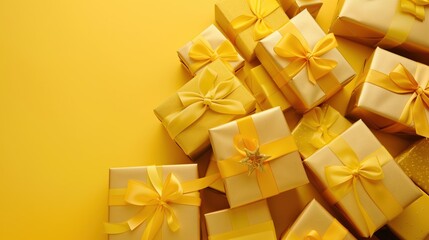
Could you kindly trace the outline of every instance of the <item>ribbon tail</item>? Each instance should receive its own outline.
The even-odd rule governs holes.
[[[155,211],[155,212],[152,217],[147,224],[146,228],[142,236],[141,240],[150,240],[154,239],[156,235],[159,231],[163,223],[164,215],[164,210],[162,206],[158,206]]]
[[[375,226],[365,209],[362,205],[360,201],[359,195],[357,191],[356,184],[357,179],[353,179],[353,194],[360,212],[361,212],[363,218],[367,227],[368,233],[368,234],[371,238],[373,234],[376,230],[376,228]]]

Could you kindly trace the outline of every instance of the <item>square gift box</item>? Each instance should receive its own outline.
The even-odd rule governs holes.
[[[251,239],[255,240],[259,239],[268,240],[277,240],[275,229],[266,200],[262,200],[257,202],[236,208],[223,210],[206,214],[205,216],[209,238],[209,240],[234,239]]]
[[[355,76],[355,72],[350,65],[337,49],[337,45],[336,40],[333,34],[326,35],[306,9],[293,18],[281,28],[260,41],[255,49],[256,55],[290,103],[298,112],[303,113],[322,103],[339,91]]]
[[[233,72],[236,72],[244,67],[244,60],[241,56],[235,49],[231,42],[212,24],[191,41],[186,44],[177,51],[180,60],[186,69],[190,72],[192,76],[199,72],[210,63],[217,59],[221,59]]]
[[[404,208],[421,196],[421,192],[405,174],[392,157],[364,123],[361,119],[324,147],[320,149],[304,161],[310,173],[310,180],[331,204],[335,206],[360,237],[370,237],[373,233],[402,212]]]
[[[210,145],[208,133],[208,129],[217,126],[246,115],[254,111],[256,102],[254,98],[251,94],[234,75],[222,61],[218,59],[205,68],[201,73],[197,75],[178,90],[177,93],[171,96],[154,110],[155,114],[160,120],[172,139],[181,147],[185,154],[194,159],[204,152]]]
[[[239,50],[246,60],[249,61],[253,60],[255,56],[254,50],[258,41],[279,28],[289,21],[289,19],[276,0],[220,0],[215,5],[215,18],[220,27]]]
[[[358,81],[350,99],[348,110],[350,116],[354,118],[360,118],[370,127],[388,132],[402,132],[410,134],[417,134],[429,138],[429,66],[414,61],[379,48],[376,49],[370,58],[366,63],[365,68]]]
[[[210,138],[215,158],[217,162],[219,170],[224,182],[225,191],[231,208],[243,205],[279,194],[280,193],[308,183],[308,180],[294,140],[290,132],[282,111],[278,106],[229,123],[210,129]]]
[[[279,0],[280,3],[282,7],[285,11],[286,13],[289,17],[293,17],[305,9],[307,9],[311,15],[312,15],[315,19],[320,9],[323,4],[323,0]]]

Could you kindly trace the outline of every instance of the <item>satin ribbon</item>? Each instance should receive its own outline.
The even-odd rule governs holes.
[[[352,192],[358,208],[365,222],[367,229],[366,236],[370,236],[375,232],[376,227],[361,202],[357,187],[360,183],[367,194],[388,220],[392,219],[402,211],[402,207],[394,197],[384,185],[382,181],[384,177],[382,166],[392,160],[392,158],[385,148],[381,147],[360,160],[353,150],[343,138],[336,138],[329,146],[330,150],[335,154],[342,164],[342,165],[325,166],[325,176],[330,190],[336,201],[340,201],[348,193]]]
[[[304,240],[342,240],[347,236],[348,232],[335,218],[323,235],[319,235],[321,234],[315,230],[310,230],[304,238]],[[298,240],[298,239],[299,238],[295,239]]]
[[[185,108],[175,115],[167,124],[167,129],[171,137],[174,138],[184,130],[204,115],[204,113],[210,109],[212,111],[223,114],[245,114],[246,111],[242,103],[237,100],[228,99],[228,96],[236,89],[240,86],[240,83],[234,78],[227,79],[216,83],[218,76],[216,72],[208,67],[202,71],[198,76],[198,85],[199,89],[195,92],[191,91],[187,92],[177,92],[178,96]]]
[[[189,182],[181,183],[173,173],[168,174],[164,184],[162,181],[162,173],[154,166],[147,167],[148,177],[148,183],[131,180],[128,182],[128,186],[126,190],[122,189],[111,189],[109,199],[109,205],[113,206],[118,205],[131,205],[143,207],[137,214],[126,221],[122,223],[106,223],[105,226],[106,233],[111,234],[118,234],[134,230],[146,221],[147,225],[141,238],[143,240],[154,239],[161,228],[166,218],[169,229],[174,232],[180,230],[180,224],[172,206],[169,204],[178,204],[196,206],[200,206],[201,200],[199,197],[190,195],[187,193],[195,192],[208,186],[219,178],[219,174],[212,175],[205,178],[197,179]]]
[[[268,16],[278,8],[279,8],[279,4],[274,0],[247,0],[249,7],[251,11],[249,15],[241,15],[231,21],[231,24],[234,29],[240,31],[240,32],[254,25],[254,40],[256,41],[261,39],[273,32],[272,28],[265,22],[265,18]]]
[[[423,66],[419,65],[418,66],[416,74],[416,79],[402,64],[398,64],[388,75],[389,76],[371,69],[370,77],[366,81],[390,91],[399,94],[412,94],[410,98],[405,106],[399,119],[399,121],[404,123],[410,126],[415,125],[416,133],[422,136],[429,137],[429,123],[425,112],[429,110],[429,88],[428,79],[419,79],[420,72],[425,71]],[[426,81],[426,86],[422,88],[417,81],[421,82]]]
[[[210,44],[206,39],[200,37],[193,41],[193,44],[189,51],[189,56],[194,62],[190,66],[190,67],[194,73],[201,68],[209,63],[214,61],[217,59],[221,59],[227,66],[232,67],[229,63],[231,61],[239,61],[238,54],[231,42],[227,40],[223,41],[216,49],[213,49]]]
[[[425,19],[425,7],[429,5],[429,0],[401,0],[400,2],[401,10],[404,12],[411,14],[416,18],[421,21],[424,21]]]
[[[237,240],[247,240],[276,239],[275,231],[273,221],[269,221],[265,222],[251,225],[237,229],[232,230],[227,232],[209,236],[209,240],[228,240],[232,239]]]

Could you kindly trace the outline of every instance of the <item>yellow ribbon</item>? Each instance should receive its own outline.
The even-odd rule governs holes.
[[[272,28],[265,23],[265,18],[268,16],[278,8],[279,8],[279,4],[274,0],[247,0],[251,13],[248,15],[241,15],[231,21],[231,25],[235,30],[242,31],[254,25],[254,39],[259,40],[263,38],[273,32]]]
[[[238,240],[256,240],[265,239],[263,240],[270,239],[276,239],[275,231],[273,221],[269,221],[265,222],[251,225],[237,229],[227,232],[209,236],[209,240],[227,240],[231,239]]]
[[[429,0],[401,0],[400,3],[400,4],[402,11],[413,15],[416,18],[421,21],[424,21],[425,19],[425,7],[429,5]]]
[[[231,67],[231,65],[227,62],[232,61],[239,61],[238,54],[231,42],[227,40],[224,41],[214,50],[206,39],[200,37],[193,41],[193,44],[189,52],[189,56],[194,62],[190,66],[190,67],[194,73],[199,69],[211,62],[215,61],[217,59],[221,59],[227,66]]]
[[[325,232],[322,236],[315,230],[310,230],[306,236],[305,235],[304,240],[342,240],[345,238],[348,233],[347,229],[345,229],[335,218],[333,221]]]
[[[304,39],[301,40],[296,36],[287,32],[275,46],[274,50],[277,55],[286,59],[291,63],[283,70],[291,79],[305,67],[307,67],[307,73],[311,83],[316,84],[316,81],[330,72],[337,66],[337,62],[334,60],[323,58],[323,55],[329,51],[337,47],[337,43],[334,35],[331,33],[327,35],[318,41],[312,50],[310,48],[308,44]]]
[[[180,133],[204,115],[204,113],[210,109],[212,111],[223,114],[245,114],[246,111],[242,103],[236,100],[230,99],[226,97],[241,85],[235,78],[226,79],[215,84],[218,74],[213,70],[209,68],[205,68],[202,73],[198,75],[198,91],[194,92],[178,92],[178,96],[183,104],[184,108],[171,119],[167,124],[167,129],[171,137],[174,138]]]

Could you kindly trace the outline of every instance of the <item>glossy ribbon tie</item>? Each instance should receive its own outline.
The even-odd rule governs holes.
[[[284,70],[288,76],[292,78],[297,74],[305,67],[307,67],[307,72],[310,82],[316,85],[316,81],[330,72],[337,66],[337,62],[334,60],[323,58],[323,55],[329,51],[337,47],[337,43],[333,34],[331,33],[327,35],[318,41],[312,50],[310,48],[305,40],[302,41],[293,34],[288,33],[283,36],[279,42],[275,45],[274,50],[277,55],[290,61],[290,63]]]
[[[429,0],[401,0],[400,2],[401,10],[404,12],[411,14],[417,18],[418,20],[423,21],[425,20],[425,7],[428,6],[429,6]]]
[[[267,24],[264,19],[273,12],[278,8],[279,8],[279,4],[274,0],[247,0],[251,13],[248,15],[242,15],[238,17],[231,21],[232,27],[236,30],[242,31],[254,25],[254,40],[259,40],[263,38],[273,32],[273,30]]]

